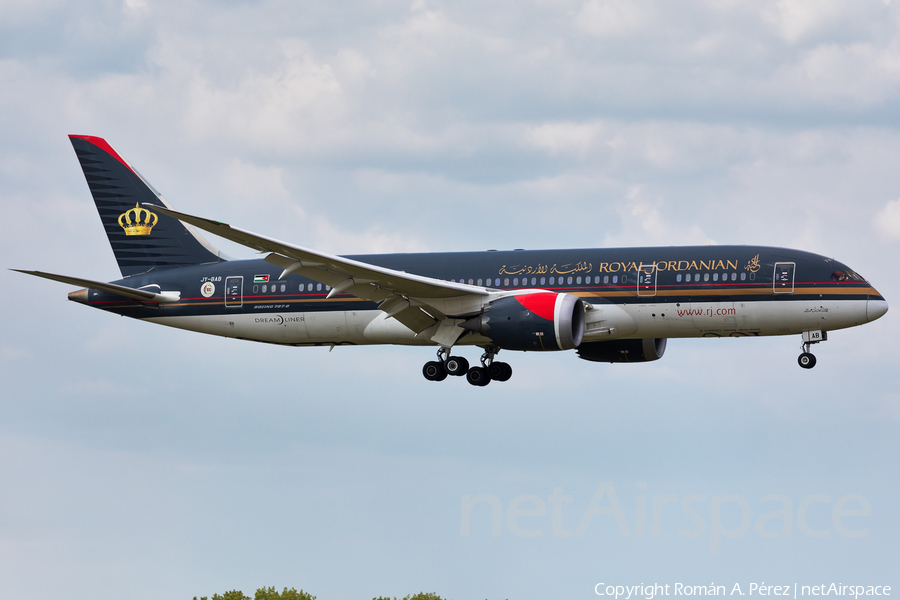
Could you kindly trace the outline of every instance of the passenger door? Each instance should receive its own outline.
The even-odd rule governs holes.
[[[773,292],[777,294],[780,293],[793,293],[794,289],[795,269],[795,263],[791,262],[780,262],[775,263],[773,284]]]
[[[241,308],[243,299],[242,292],[243,276],[232,276],[226,278],[225,285],[225,306],[231,308]]]

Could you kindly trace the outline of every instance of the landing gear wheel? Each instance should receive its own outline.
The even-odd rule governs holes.
[[[512,368],[508,363],[502,362],[492,362],[488,369],[490,377],[493,380],[504,382],[510,380],[512,373]]]
[[[423,376],[430,381],[443,381],[447,376],[447,372],[442,363],[435,361],[428,361],[423,368]]]
[[[484,387],[489,384],[491,380],[490,376],[486,368],[482,367],[471,367],[466,374],[466,379],[471,385]]]
[[[807,369],[812,369],[816,364],[816,357],[812,354],[808,352],[803,352],[798,358],[798,363],[802,368]]]
[[[465,358],[457,356],[451,356],[444,362],[444,368],[449,376],[462,376],[466,375],[469,368],[469,363]]]

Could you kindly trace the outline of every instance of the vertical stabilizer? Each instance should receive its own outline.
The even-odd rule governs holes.
[[[153,187],[102,138],[90,136],[70,135],[69,137],[82,168],[110,243],[123,276],[127,277],[149,271],[222,261],[219,251],[195,231],[174,218],[143,208],[142,203],[169,205]]]

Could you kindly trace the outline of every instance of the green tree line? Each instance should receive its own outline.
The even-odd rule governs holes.
[[[223,594],[217,593],[210,597],[204,596],[200,597],[194,596],[193,600],[316,600],[316,597],[302,590],[284,588],[283,592],[279,592],[273,587],[266,588],[265,587],[257,589],[253,598],[249,597],[239,590],[228,591]],[[445,600],[434,593],[427,593],[421,592],[414,595],[409,595],[400,600]],[[392,598],[384,596],[380,596],[372,600],[398,600],[396,597]]]

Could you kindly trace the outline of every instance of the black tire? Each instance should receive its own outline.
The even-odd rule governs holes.
[[[442,363],[435,361],[428,361],[423,367],[423,374],[426,379],[432,381],[441,381],[447,377],[447,373]]]
[[[798,364],[803,368],[808,369],[812,369],[816,364],[816,357],[812,354],[807,352],[803,352],[798,358]]]
[[[489,368],[489,373],[492,380],[504,382],[509,380],[512,374],[512,368],[508,363],[502,362],[492,362]]]
[[[472,385],[477,386],[485,386],[490,383],[491,379],[487,369],[480,367],[472,367],[467,371],[466,376],[467,381]]]
[[[503,370],[502,375],[499,381],[503,382],[508,381],[511,377],[513,372],[511,366],[507,363],[503,362],[505,363],[501,363]]]
[[[465,358],[457,356],[451,356],[444,362],[444,367],[448,375],[453,376],[465,376],[469,368],[469,363]]]

